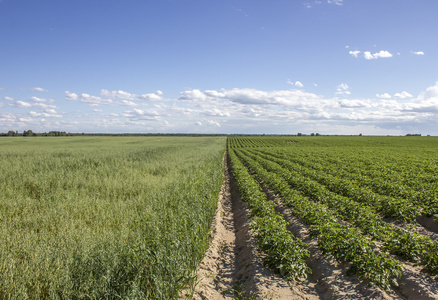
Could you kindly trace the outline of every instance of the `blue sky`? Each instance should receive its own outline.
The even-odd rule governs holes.
[[[438,55],[437,20],[438,0],[368,0],[307,0],[150,0],[0,0],[0,132],[31,130],[38,132],[57,130],[72,132],[248,133],[282,134],[307,133],[336,134],[403,135],[409,133],[438,135]]]

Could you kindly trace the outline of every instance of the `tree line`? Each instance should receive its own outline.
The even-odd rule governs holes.
[[[42,133],[38,133],[34,132],[31,130],[25,130],[21,133],[17,131],[13,131],[11,130],[6,133],[0,134],[0,136],[67,136],[71,134],[64,131],[51,131]]]

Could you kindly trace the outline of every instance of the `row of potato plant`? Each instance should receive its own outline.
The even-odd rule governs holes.
[[[386,251],[417,263],[423,266],[433,275],[438,275],[438,242],[433,241],[429,238],[404,228],[397,229],[390,226],[381,219],[381,217],[373,212],[372,208],[337,194],[330,192],[322,185],[302,175],[289,166],[287,162],[281,161],[272,161],[261,156],[260,157],[245,150],[246,154],[264,166],[269,171],[279,174],[288,182],[290,186],[298,190],[315,201],[326,204],[340,218],[349,222],[374,238],[383,242],[382,249]]]
[[[402,221],[414,222],[416,217],[420,215],[421,211],[419,206],[404,198],[397,197],[397,198],[381,195],[368,188],[359,185],[355,182],[342,177],[333,175],[328,172],[321,172],[309,166],[301,161],[297,161],[293,158],[282,155],[277,155],[267,151],[261,151],[264,155],[268,155],[270,159],[280,163],[286,167],[300,173],[303,176],[308,177],[324,186],[329,190],[335,193],[372,207],[386,216],[395,218]]]
[[[307,244],[296,238],[286,229],[287,223],[282,216],[276,213],[275,209],[275,205],[272,201],[268,201],[266,194],[262,192],[259,185],[250,174],[235,154],[233,150],[229,150],[229,155],[232,172],[237,184],[242,199],[247,203],[251,213],[251,228],[255,231],[256,241],[259,249],[264,255],[264,261],[265,265],[273,270],[278,272],[287,279],[299,280],[307,277],[307,273],[311,273],[311,269],[307,265],[305,260],[310,254],[307,248]]]
[[[325,204],[313,202],[299,192],[290,188],[288,183],[281,174],[277,174],[273,172],[269,172],[257,161],[239,151],[238,154],[247,165],[252,170],[264,181],[266,185],[281,196],[283,201],[292,209],[292,213],[306,224],[313,225],[313,235],[317,238],[320,249],[325,253],[331,254],[339,261],[346,261],[351,264],[350,273],[358,273],[359,277],[364,278],[377,285],[385,289],[389,288],[391,284],[397,285],[396,278],[401,275],[401,265],[395,260],[374,251],[375,246],[368,236],[360,232],[357,228],[349,226],[345,224],[340,224],[336,215]]]
[[[430,173],[417,174],[419,173],[410,171],[416,166],[406,165],[402,168],[398,167],[399,172],[394,171],[398,163],[386,163],[373,161],[373,169],[364,168],[370,164],[354,162],[342,162],[340,159],[323,157],[324,159],[306,156],[302,156],[295,154],[292,157],[287,149],[282,149],[276,149],[275,153],[280,157],[287,158],[306,167],[311,168],[319,172],[332,175],[336,177],[341,177],[345,180],[349,180],[354,182],[354,184],[381,196],[392,197],[400,200],[399,208],[406,204],[409,208],[406,216],[402,213],[401,218],[406,220],[413,221],[417,215],[422,213],[428,215],[438,213],[438,197],[436,191],[438,187],[437,182],[437,176]],[[398,217],[391,214],[391,209],[388,214],[392,217]],[[421,211],[418,207],[422,207]]]

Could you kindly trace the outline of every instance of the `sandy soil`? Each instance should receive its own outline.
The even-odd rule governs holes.
[[[246,205],[240,198],[226,161],[225,166],[226,171],[215,217],[212,226],[212,242],[203,260],[198,267],[197,274],[198,281],[193,294],[193,299],[343,299],[438,299],[438,281],[422,272],[420,268],[404,261],[403,274],[399,281],[399,287],[395,287],[389,291],[383,291],[360,280],[355,276],[347,276],[348,264],[339,264],[330,256],[322,254],[318,249],[317,242],[309,237],[309,228],[293,216],[288,208],[283,205],[280,198],[265,188],[265,192],[271,200],[276,202],[278,206],[277,211],[283,215],[290,224],[288,228],[294,235],[308,243],[311,256],[306,260],[313,272],[307,279],[301,282],[287,282],[262,265],[262,255],[256,250],[253,234],[250,229],[249,213]]]

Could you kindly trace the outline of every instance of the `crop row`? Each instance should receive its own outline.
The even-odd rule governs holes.
[[[310,178],[323,185],[330,191],[343,196],[348,197],[353,200],[364,204],[373,208],[382,213],[386,216],[395,218],[401,221],[406,221],[413,222],[417,216],[421,215],[420,207],[407,199],[398,197],[396,198],[378,194],[369,188],[358,185],[357,182],[350,180],[340,176],[336,176],[328,172],[322,172],[312,168],[301,162],[297,163],[289,157],[279,156],[266,151],[260,151],[257,155],[276,162],[289,169],[299,173],[303,176]]]
[[[242,156],[251,167],[258,166],[257,173],[261,172],[261,164],[267,170],[280,176],[288,183],[290,187],[296,189],[314,201],[325,204],[332,211],[341,219],[349,222],[374,238],[383,242],[383,249],[395,255],[399,255],[414,262],[418,262],[434,275],[438,274],[438,243],[433,241],[428,238],[406,229],[396,229],[391,227],[386,223],[382,221],[380,216],[374,213],[370,207],[329,191],[322,185],[300,174],[300,173],[281,165],[276,162],[268,160],[262,157],[251,154],[247,151],[242,151]]]
[[[307,249],[307,244],[296,238],[286,228],[287,223],[275,210],[275,205],[272,201],[268,201],[266,194],[260,190],[260,186],[248,172],[231,149],[229,153],[233,175],[237,183],[241,197],[247,203],[251,213],[252,228],[255,232],[256,242],[260,250],[265,254],[264,261],[266,266],[278,272],[286,278],[298,280],[306,277],[308,272],[311,273],[311,269],[307,265],[304,259],[310,255]]]
[[[229,137],[228,139],[228,143],[229,147],[233,149],[242,148],[249,148],[268,147],[272,147],[281,146],[284,142],[275,137],[255,137],[255,136],[250,138],[244,137]]]
[[[411,207],[411,211],[416,213],[417,215],[421,213],[428,214],[438,213],[438,198],[436,193],[437,185],[436,176],[429,175],[428,180],[424,179],[426,175],[422,174],[424,181],[412,175],[408,182],[405,178],[407,176],[399,174],[404,174],[409,171],[402,172],[388,171],[395,167],[394,164],[384,163],[379,164],[373,161],[373,166],[380,169],[371,170],[364,167],[364,164],[353,162],[346,163],[334,158],[326,159],[305,156],[301,156],[296,153],[292,156],[288,150],[284,149],[268,152],[277,157],[287,159],[303,166],[313,169],[318,172],[337,177],[341,177],[345,180],[352,181],[355,186],[360,186],[364,189],[383,196],[388,196],[400,200],[400,207],[404,206]],[[411,215],[407,218],[411,221],[416,217]],[[412,168],[414,166],[407,166],[406,168]],[[389,214],[389,216],[396,217],[393,215]],[[423,208],[420,211],[419,207]]]
[[[292,209],[292,213],[306,224],[313,225],[313,235],[317,238],[320,249],[325,253],[331,254],[339,261],[346,261],[352,264],[350,273],[358,273],[360,277],[364,278],[386,289],[392,284],[396,284],[396,277],[400,276],[401,272],[401,266],[393,259],[384,256],[374,251],[374,243],[365,235],[361,234],[358,229],[344,224],[340,224],[338,218],[333,212],[329,210],[327,205],[319,203],[314,203],[300,193],[295,190],[290,188],[288,184],[281,175],[271,172],[266,171],[259,163],[239,151],[239,156],[248,166],[252,170],[272,189],[281,196],[283,201]]]

